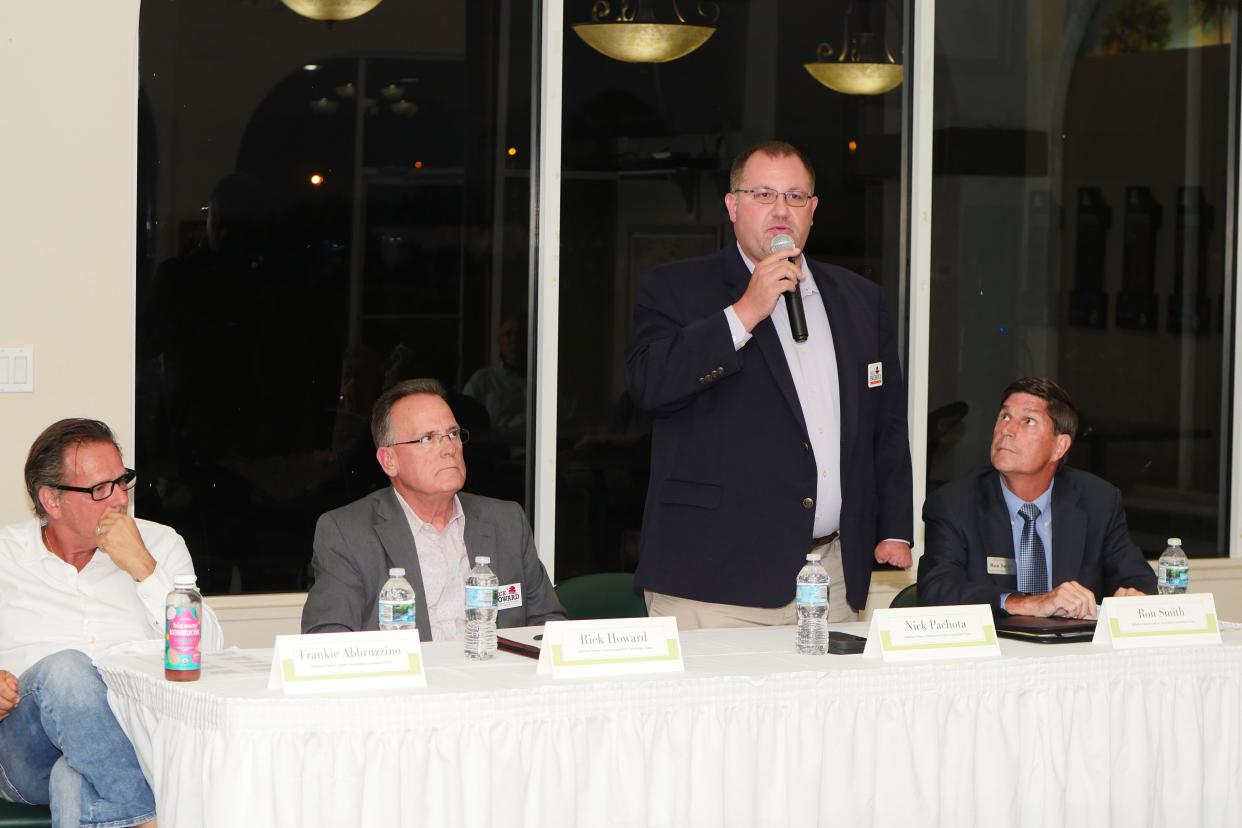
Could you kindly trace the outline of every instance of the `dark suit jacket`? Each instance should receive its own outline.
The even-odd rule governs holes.
[[[735,352],[724,310],[743,295],[751,277],[734,243],[714,254],[656,268],[642,276],[627,353],[627,386],[636,405],[653,415],[652,468],[644,515],[637,583],[646,589],[691,599],[770,608],[789,603],[812,536],[813,510],[803,500],[816,497],[816,465],[793,380],[772,319],[758,323],[748,344]],[[885,538],[912,539],[911,469],[906,418],[906,394],[891,326],[877,285],[843,268],[812,261],[810,265],[830,322],[840,384],[842,513],[840,525],[848,601],[856,609],[866,604],[876,541]],[[883,362],[883,385],[868,389],[867,365]]]
[[[1014,558],[1015,552],[1010,517],[1002,495],[999,474],[988,464],[936,490],[924,503],[925,547],[918,569],[918,598],[923,605],[947,605],[987,603],[997,610],[1001,594],[1017,592],[1016,575],[988,575],[987,557]],[[1094,592],[1097,603],[1121,587],[1133,587],[1152,594],[1157,590],[1154,572],[1128,534],[1120,491],[1092,474],[1064,466],[1055,474],[1052,495],[1052,587],[1073,579]]]
[[[302,613],[302,633],[378,630],[377,597],[391,567],[403,567],[416,593],[418,631],[422,641],[431,641],[425,591],[413,536],[394,489],[390,486],[321,516],[315,530],[313,564],[315,579]],[[523,606],[499,610],[497,621],[498,628],[539,625],[549,620],[566,620],[566,616],[534,548],[531,530],[522,510],[516,503],[462,493],[458,494],[465,518],[464,541],[472,566],[475,555],[490,556],[490,566],[501,584],[522,583]]]

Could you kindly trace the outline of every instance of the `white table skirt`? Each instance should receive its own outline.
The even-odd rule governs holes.
[[[253,674],[213,675],[209,655],[203,680],[192,685],[164,682],[159,654],[111,654],[98,659],[115,712],[134,743],[155,791],[161,824],[171,826],[616,826],[1031,826],[1236,826],[1242,823],[1242,633],[1227,633],[1225,646],[1121,652],[1097,651],[1087,644],[1049,646],[1003,641],[1004,658],[887,666],[855,656],[806,657],[792,654],[792,628],[683,632],[686,672],[643,677],[557,681],[534,677],[534,661],[501,653],[493,663],[467,663],[458,644],[424,644],[429,687],[407,692],[287,698],[265,689],[270,651],[253,651]]]

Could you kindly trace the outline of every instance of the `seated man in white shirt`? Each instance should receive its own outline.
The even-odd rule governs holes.
[[[168,527],[132,518],[126,510],[137,473],[124,467],[114,435],[104,422],[67,418],[48,427],[32,444],[25,466],[25,480],[37,518],[0,529],[0,797],[15,802],[50,804],[55,825],[155,825],[155,801],[132,748],[108,706],[106,689],[90,658],[111,646],[139,640],[163,638],[164,601],[176,575],[193,574],[193,565],[183,539]],[[204,606],[202,649],[219,649],[223,637],[213,613]]]

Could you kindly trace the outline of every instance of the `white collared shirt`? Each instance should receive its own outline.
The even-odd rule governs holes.
[[[397,498],[406,516],[415,544],[427,606],[417,608],[418,613],[426,613],[433,641],[464,640],[465,628],[465,580],[470,569],[464,539],[464,514],[459,498],[454,494],[454,512],[443,532],[437,531],[433,525],[422,520],[398,493]]]
[[[152,574],[139,583],[117,566],[105,552],[98,550],[81,571],[49,551],[42,541],[40,521],[34,519],[0,528],[0,668],[19,675],[39,660],[60,650],[75,649],[93,657],[116,645],[164,638],[165,599],[177,574],[194,574],[193,564],[183,539],[169,527],[139,519],[135,521],[145,545],[157,564]],[[204,604],[201,646],[206,653],[223,647],[222,631],[213,612]]]
[[[801,266],[805,279],[800,284],[809,338],[801,344],[793,340],[785,303],[779,296],[771,316],[789,367],[804,417],[817,468],[817,485],[813,537],[822,537],[839,530],[842,496],[840,477],[841,419],[840,391],[833,338],[825,307],[806,260],[802,255]],[[740,350],[753,336],[745,330],[732,305],[724,310],[736,350]],[[753,273],[754,265],[738,245],[738,249],[749,271]]]

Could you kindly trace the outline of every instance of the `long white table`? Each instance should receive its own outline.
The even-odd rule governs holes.
[[[554,681],[534,676],[535,661],[502,653],[492,663],[467,662],[459,644],[423,644],[429,686],[405,692],[286,698],[266,688],[270,650],[238,651],[208,659],[202,680],[190,685],[165,682],[159,652],[107,655],[98,660],[114,708],[154,786],[161,824],[172,826],[605,826],[1047,826],[1236,826],[1242,823],[1242,633],[1226,633],[1224,646],[1120,652],[1096,650],[1089,644],[1047,645],[1002,641],[1003,658],[888,666],[856,656],[797,656],[791,628],[683,632],[684,674]],[[862,624],[839,627],[865,633]]]

